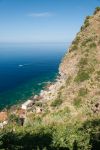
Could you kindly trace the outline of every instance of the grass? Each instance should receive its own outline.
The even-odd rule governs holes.
[[[82,105],[81,104],[82,101],[80,97],[76,97],[73,102],[73,105],[77,108],[78,108]]]
[[[66,86],[70,85],[72,77],[70,76],[69,75],[66,81]]]
[[[86,46],[87,43],[92,42],[92,38],[88,38],[82,42],[82,46]]]
[[[78,96],[84,97],[88,92],[86,88],[80,88],[79,91]]]
[[[100,71],[97,71],[97,75],[100,75]]]
[[[78,46],[77,45],[73,45],[70,51],[74,51],[78,49]]]
[[[75,82],[80,83],[78,82],[82,82],[89,79],[90,77],[89,73],[83,70],[79,70],[79,73],[78,71],[77,75],[75,79]]]
[[[82,31],[90,25],[89,20],[90,16],[87,16],[84,22],[84,24],[81,28],[81,32]]]
[[[89,149],[95,150],[99,150],[100,142],[99,138],[100,136],[100,122],[99,118],[98,120],[93,119],[95,120],[87,120],[83,123],[80,121],[69,123],[59,124],[43,125],[31,127],[15,128],[17,129],[13,132],[12,130],[10,131],[7,129],[0,132],[0,149],[15,150],[28,150],[26,149],[33,150],[31,149],[36,150],[91,150]]]
[[[76,38],[72,43],[72,44],[77,45],[79,44],[80,38],[81,37],[76,37]]]
[[[59,98],[58,98],[51,103],[51,107],[57,107],[61,105],[63,101]]]
[[[92,43],[88,46],[90,46],[90,48],[96,48],[96,43]]]
[[[81,58],[78,65],[80,67],[85,67],[83,66],[87,65],[88,61],[88,59],[86,58]]]

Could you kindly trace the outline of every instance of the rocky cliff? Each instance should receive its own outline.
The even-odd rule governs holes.
[[[85,20],[84,24],[81,28],[80,32],[77,34],[68,51],[62,60],[62,61],[59,68],[59,72],[60,76],[58,80],[49,87],[47,91],[42,92],[42,99],[41,99],[44,103],[44,99],[48,108],[52,112],[56,110],[57,111],[65,109],[69,109],[72,114],[72,117],[78,118],[78,114],[82,120],[88,118],[88,115],[99,115],[100,113],[100,12],[99,8],[94,12],[93,16],[87,16]],[[53,103],[58,106],[53,107]]]
[[[58,150],[62,149],[69,150],[100,150],[100,7],[98,7],[92,16],[87,16],[85,20],[84,24],[81,28],[79,33],[77,34],[68,51],[62,60],[59,69],[59,75],[55,82],[48,85],[47,89],[42,91],[38,97],[39,97],[35,102],[34,106],[26,112],[26,116],[24,128],[14,124],[12,125],[8,125],[4,132],[0,135],[0,148],[11,149],[18,149],[18,150],[22,149],[39,150],[37,149]]]

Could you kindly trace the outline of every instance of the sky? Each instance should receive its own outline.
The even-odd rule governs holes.
[[[71,42],[74,38],[76,34],[80,29],[81,25],[83,24],[84,20],[87,15],[92,15],[93,11],[94,11],[95,7],[100,6],[100,0],[0,0],[0,43],[19,43],[50,42]]]

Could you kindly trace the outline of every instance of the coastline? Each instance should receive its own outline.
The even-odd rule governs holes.
[[[0,109],[0,111],[8,111],[14,109],[16,109],[17,107],[17,109],[21,107],[21,105],[29,100],[31,100],[35,102],[36,101],[40,101],[44,96],[42,98],[42,95],[46,95],[43,93],[48,92],[49,87],[53,85],[56,81],[58,77],[58,76],[57,72],[56,74],[52,80],[50,81],[45,81],[37,84],[42,85],[44,85],[40,91],[41,92],[36,92],[38,93],[34,94],[34,90],[32,95],[33,96],[31,96],[25,100],[20,100],[16,101],[16,104],[11,104],[7,105],[3,108]]]

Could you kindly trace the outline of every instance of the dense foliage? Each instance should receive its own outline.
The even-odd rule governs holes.
[[[6,129],[2,132],[0,134],[0,149],[15,150],[47,150],[60,150],[58,149],[64,150],[62,149],[69,150],[99,150],[100,146],[100,120],[95,120],[89,121],[89,120],[82,124],[81,124],[77,122],[74,124],[67,124],[57,125],[57,124],[42,126],[43,125],[32,127],[25,127],[21,128],[15,127],[15,131],[12,131],[11,128],[6,130]]]

